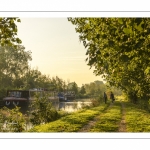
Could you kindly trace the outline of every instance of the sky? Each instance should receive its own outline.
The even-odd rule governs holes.
[[[86,51],[83,45],[79,40],[79,34],[75,32],[75,27],[72,23],[68,21],[66,17],[59,17],[61,18],[55,17],[33,17],[35,18],[27,17],[23,17],[25,18],[20,17],[22,23],[17,23],[18,31],[18,37],[22,40],[22,44],[27,52],[29,49],[32,53],[32,59],[29,63],[32,68],[37,68],[43,74],[49,75],[51,77],[57,76],[67,82],[76,82],[80,88],[83,84],[87,84],[94,81],[98,80],[102,81],[102,78],[99,76],[95,76],[93,72],[94,68],[90,69],[85,60],[87,56],[85,55]]]

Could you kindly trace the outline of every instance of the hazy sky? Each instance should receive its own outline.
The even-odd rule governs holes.
[[[24,45],[26,49],[27,50],[31,50],[32,52],[32,60],[30,63],[32,68],[34,68],[38,67],[38,70],[42,72],[42,74],[46,74],[52,77],[56,76],[56,75],[66,81],[74,82],[75,81],[80,87],[83,83],[84,84],[92,82],[96,80],[101,80],[103,79],[99,76],[96,77],[93,73],[94,68],[90,70],[90,68],[85,61],[86,57],[85,52],[86,54],[86,50],[83,45],[79,40],[79,34],[75,32],[75,26],[71,24],[72,23],[67,20],[68,19],[63,17],[61,18],[44,18],[40,17],[42,18],[19,18],[21,19],[21,23],[17,23],[18,29],[18,37],[23,41],[22,45]]]

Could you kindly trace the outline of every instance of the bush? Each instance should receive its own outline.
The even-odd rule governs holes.
[[[91,99],[92,105],[94,107],[99,105],[105,102],[104,101],[103,95],[100,95]],[[108,101],[108,100],[107,99],[107,101]]]
[[[98,96],[97,98],[95,98],[91,99],[91,106],[94,107],[101,105],[100,104],[100,100]]]
[[[17,107],[13,109],[9,109],[6,107],[2,107],[4,108],[0,109],[0,131],[3,132],[21,132],[25,130],[25,125],[26,121],[24,116],[23,115],[20,111],[20,109],[21,108]]]
[[[46,123],[56,120],[59,116],[57,110],[53,107],[51,102],[49,102],[47,97],[42,97],[36,96],[34,101],[31,103],[30,107],[30,111],[29,113],[31,117],[30,116],[30,121],[33,125],[37,125]]]

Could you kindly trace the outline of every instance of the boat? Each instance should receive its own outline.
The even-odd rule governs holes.
[[[74,91],[65,91],[67,92],[62,92],[58,93],[57,97],[58,96],[59,97],[59,101],[62,102],[66,102],[70,101],[75,100],[76,96]]]
[[[21,107],[21,109],[26,110],[28,110],[29,106],[30,103],[35,100],[35,95],[37,95],[37,94],[41,97],[43,97],[47,95],[48,97],[48,101],[51,102],[52,102],[52,104],[56,106],[59,102],[59,97],[57,96],[55,91],[50,91],[45,89],[37,88],[33,88],[35,89],[23,90],[8,90],[7,93],[6,97],[3,98],[3,106],[5,106],[11,109],[12,108],[14,108],[16,106]]]

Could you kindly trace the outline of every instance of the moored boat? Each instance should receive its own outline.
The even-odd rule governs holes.
[[[29,105],[33,100],[34,102],[35,96],[36,94],[40,96],[41,97],[48,96],[48,101],[55,105],[56,106],[59,102],[59,98],[55,93],[57,92],[51,91],[50,91],[42,89],[34,88],[35,89],[23,90],[8,90],[7,93],[6,97],[3,98],[3,106],[5,106],[11,109],[12,108],[14,108],[16,106],[21,107],[21,109],[25,111],[29,109]]]
[[[75,100],[76,96],[74,91],[68,91],[66,92],[62,92],[58,93],[59,101],[61,102],[65,102]]]

